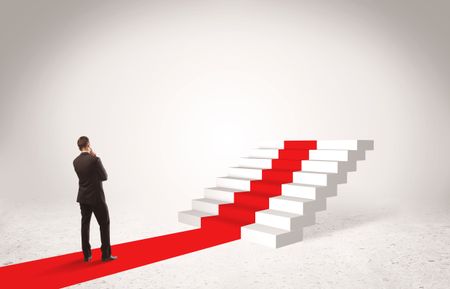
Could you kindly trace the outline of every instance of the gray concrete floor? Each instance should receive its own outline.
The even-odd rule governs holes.
[[[138,268],[73,286],[75,288],[269,288],[390,288],[394,289],[411,288],[450,288],[450,211],[446,209],[399,210],[379,208],[368,211],[352,212],[329,210],[318,214],[318,224],[305,229],[304,241],[276,250],[241,241],[237,241]],[[0,264],[5,265],[79,250],[78,208],[72,204],[55,209],[43,211],[40,205],[16,206],[0,212]],[[143,222],[143,216],[131,216],[127,218],[112,219],[113,243],[117,243],[166,233],[187,228],[177,224],[174,217],[167,226],[152,226],[151,222]],[[100,244],[96,225],[91,226],[93,246]],[[121,214],[117,208],[115,216]]]

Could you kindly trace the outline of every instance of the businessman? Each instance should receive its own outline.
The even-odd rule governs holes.
[[[90,221],[93,212],[100,227],[102,259],[102,261],[111,261],[118,258],[111,255],[110,236],[110,222],[108,208],[105,199],[102,182],[107,180],[107,174],[99,157],[96,156],[90,145],[89,139],[85,136],[81,136],[77,142],[78,147],[81,152],[79,156],[74,159],[73,164],[76,173],[79,179],[79,187],[77,201],[80,205],[81,213],[81,230],[82,248],[84,256],[84,261],[88,262],[92,259],[91,248],[89,241],[90,227]]]

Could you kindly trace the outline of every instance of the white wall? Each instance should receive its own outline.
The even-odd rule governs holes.
[[[190,199],[201,196],[203,187],[214,185],[215,177],[223,174],[236,159],[263,139],[336,139],[351,138],[374,139],[376,148],[341,190],[350,193],[334,203],[337,208],[369,207],[374,204],[400,206],[403,199],[435,202],[448,201],[449,182],[448,178],[450,105],[448,79],[450,35],[446,33],[448,5],[442,2],[377,1],[98,1],[2,1],[0,12],[0,99],[0,208],[16,203],[44,202],[51,206],[60,202],[75,202],[77,184],[71,161],[77,154],[76,139],[87,134],[111,176],[105,187],[108,201],[116,208],[123,206],[152,211],[155,216],[176,216],[176,211],[190,208]]]

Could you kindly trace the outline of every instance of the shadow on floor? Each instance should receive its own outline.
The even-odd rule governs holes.
[[[397,214],[397,210],[392,208],[376,208],[362,212],[359,207],[357,213],[353,212],[350,207],[348,211],[342,212],[344,211],[336,212],[324,211],[316,213],[316,224],[312,226],[304,228],[304,240],[319,238],[332,235],[334,232],[341,231],[365,225],[373,222],[392,217]]]

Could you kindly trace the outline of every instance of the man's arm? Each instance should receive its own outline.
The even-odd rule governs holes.
[[[106,181],[107,179],[107,173],[100,159],[100,158],[97,157],[97,171],[99,175],[101,181]]]

